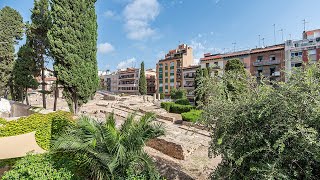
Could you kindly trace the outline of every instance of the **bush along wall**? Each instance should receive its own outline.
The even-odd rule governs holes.
[[[18,119],[14,121],[10,121],[1,126],[0,127],[0,137],[4,137],[13,136],[24,134],[36,131],[36,141],[40,147],[46,150],[50,150],[50,142],[53,136],[54,136],[63,130],[64,127],[73,124],[72,116],[71,113],[60,111],[52,113],[46,114],[34,114],[27,117],[23,117]]]
[[[162,102],[161,105],[162,108],[171,113],[175,113],[179,114],[191,111],[191,110],[195,109],[195,107],[190,105],[186,105],[176,104],[172,102]]]
[[[201,118],[202,114],[203,111],[201,110],[192,110],[189,112],[183,113],[181,114],[182,116],[183,121],[193,122],[194,123],[196,122]]]
[[[184,98],[183,99],[179,99],[175,101],[176,104],[185,105],[190,105],[190,103],[188,99]]]

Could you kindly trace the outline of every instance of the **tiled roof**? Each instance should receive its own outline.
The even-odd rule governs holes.
[[[238,56],[249,55],[250,54],[250,50],[246,50],[244,51],[240,51],[231,53],[225,54],[222,55],[223,58],[235,57]]]
[[[280,50],[284,50],[285,46],[284,44],[277,44],[279,45],[270,46],[263,48],[257,48],[249,50],[240,51],[231,53],[221,54],[208,56],[208,53],[205,54],[203,58],[200,59],[200,61],[204,61],[215,60],[224,58],[228,58],[240,56],[248,55],[252,54],[265,52],[272,51]]]
[[[252,54],[264,52],[270,51],[281,50],[285,48],[284,44],[280,44],[282,45],[278,45],[262,48],[252,49],[250,53]]]
[[[213,56],[209,56],[202,58],[200,58],[200,61],[207,61],[211,60],[220,59],[222,58],[222,55],[211,55]]]

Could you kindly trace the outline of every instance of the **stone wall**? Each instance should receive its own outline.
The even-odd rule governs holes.
[[[163,153],[169,156],[180,160],[184,160],[184,156],[182,146],[178,144],[172,143],[174,142],[169,142],[163,139],[155,138],[156,139],[152,139],[147,142],[146,145]]]

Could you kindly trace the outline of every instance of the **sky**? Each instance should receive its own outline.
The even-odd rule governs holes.
[[[129,67],[140,67],[140,63],[144,60],[146,68],[155,68],[156,64],[169,50],[174,49],[180,44],[185,43],[193,48],[195,63],[197,63],[204,53],[221,53],[258,47],[260,34],[260,45],[271,45],[277,43],[281,43],[287,39],[300,39],[304,28],[303,19],[307,21],[306,30],[320,29],[320,18],[319,14],[320,0],[97,0],[96,7],[96,11],[98,19],[98,46],[97,58],[99,70],[105,70],[109,69],[113,71],[117,69]],[[9,6],[19,11],[23,17],[25,21],[30,21],[30,11],[33,6],[33,0],[0,0],[0,7]],[[274,23],[275,25],[276,38],[274,38]],[[25,42],[21,40],[20,45]]]

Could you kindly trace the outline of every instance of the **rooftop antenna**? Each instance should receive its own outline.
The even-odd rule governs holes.
[[[257,35],[259,36],[259,49],[261,46],[261,35]]]
[[[273,24],[274,32],[274,44],[276,44],[276,24]]]
[[[236,45],[238,43],[235,42],[233,44],[232,42],[233,45],[234,51],[235,53]]]
[[[261,39],[263,43],[263,47],[265,47],[265,38],[263,38]]]
[[[306,24],[310,22],[305,21],[307,20],[305,19],[301,20],[303,21],[304,29],[304,33],[306,30]]]
[[[289,40],[291,40],[291,36],[293,35],[289,34]]]
[[[283,29],[278,30],[282,33],[282,43],[284,40],[284,29]]]

